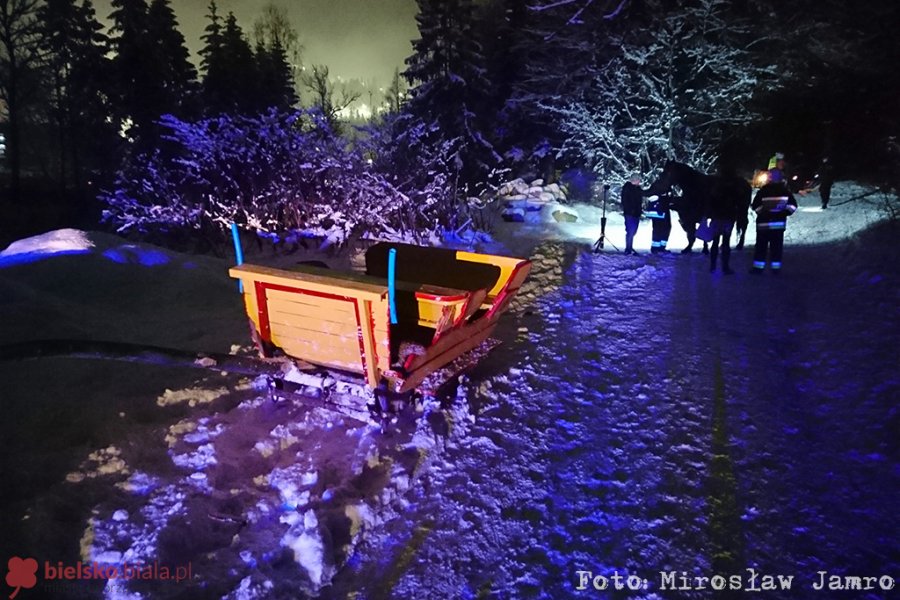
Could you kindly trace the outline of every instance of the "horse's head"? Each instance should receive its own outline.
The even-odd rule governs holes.
[[[675,175],[677,168],[677,163],[672,160],[668,160],[665,165],[659,177],[653,182],[648,190],[649,194],[662,195],[669,193],[673,185],[677,184]]]

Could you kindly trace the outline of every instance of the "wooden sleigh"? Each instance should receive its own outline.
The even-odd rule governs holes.
[[[365,252],[366,273],[339,272],[319,267],[300,265],[288,270],[246,264],[230,268],[230,275],[242,281],[244,302],[257,346],[263,356],[271,356],[279,350],[288,356],[315,365],[360,375],[372,390],[383,384],[394,394],[414,390],[427,377],[487,340],[531,269],[530,260],[397,243],[378,243]],[[388,269],[392,249],[396,254],[392,297],[389,291]],[[391,323],[391,300],[395,307],[396,323]]]

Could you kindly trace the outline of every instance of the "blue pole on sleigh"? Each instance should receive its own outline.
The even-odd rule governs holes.
[[[388,255],[388,292],[390,316],[390,323],[396,325],[398,322],[396,310],[395,295],[396,256],[397,252],[396,248],[390,248]]]
[[[236,257],[236,261],[237,265],[242,265],[244,261],[243,252],[237,224],[233,222],[231,228]],[[243,293],[242,281],[238,280],[239,287],[239,291]]]

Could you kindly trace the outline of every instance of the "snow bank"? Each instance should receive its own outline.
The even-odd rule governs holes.
[[[13,242],[4,250],[0,252],[0,268],[26,264],[56,256],[89,253],[94,245],[85,232],[73,229],[63,229]]]
[[[25,254],[51,254],[87,251],[94,247],[94,243],[90,240],[85,232],[74,229],[62,229],[35,236],[13,242],[4,250],[0,252],[0,257],[10,257]]]

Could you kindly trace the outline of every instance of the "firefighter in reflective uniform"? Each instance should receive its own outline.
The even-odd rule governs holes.
[[[644,215],[650,219],[652,224],[652,232],[651,253],[667,253],[668,251],[666,247],[672,226],[670,207],[670,198],[667,194],[656,196],[650,196],[647,208]]]
[[[770,171],[778,169],[783,174],[785,167],[785,155],[781,152],[777,152],[768,160],[767,170]]]
[[[756,274],[762,273],[768,263],[773,273],[778,273],[782,265],[783,241],[787,218],[797,210],[797,202],[778,168],[769,171],[769,181],[756,194],[750,207],[756,214],[756,242],[751,273]]]

